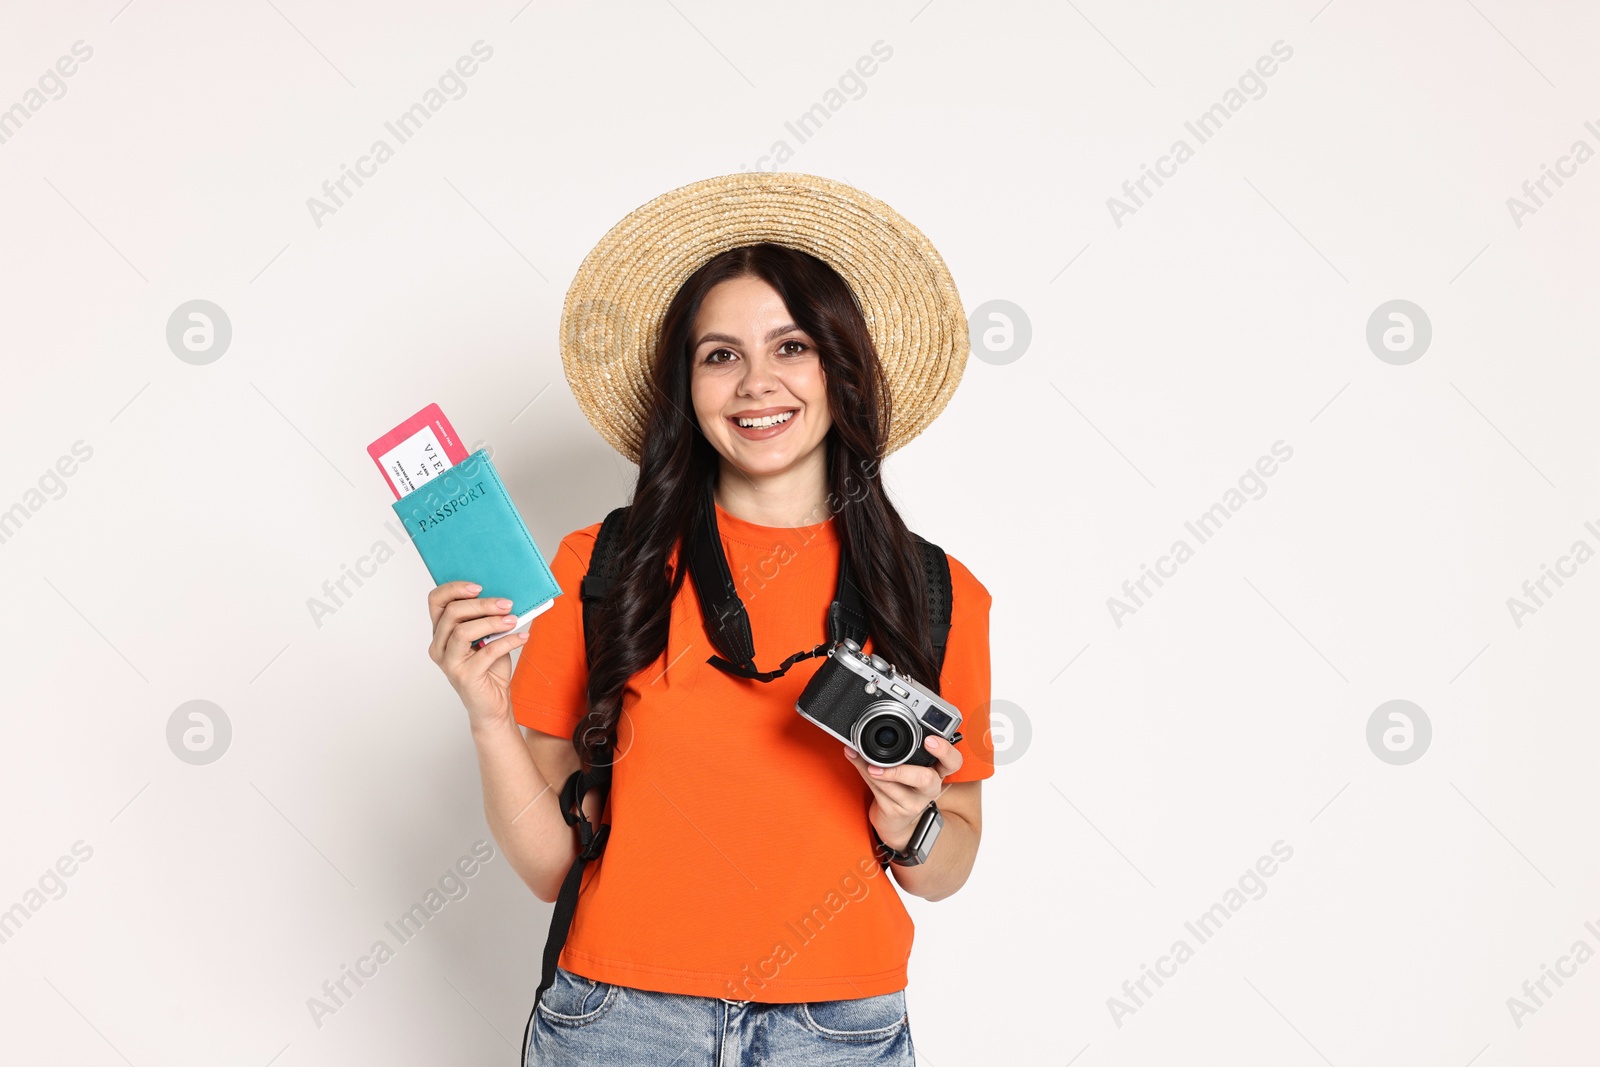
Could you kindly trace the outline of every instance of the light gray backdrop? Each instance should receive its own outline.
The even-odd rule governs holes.
[[[633,471],[581,419],[560,372],[556,330],[565,287],[586,250],[624,213],[670,187],[743,168],[802,170],[848,181],[892,204],[929,234],[952,269],[979,344],[947,414],[886,467],[910,524],[965,562],[993,593],[993,671],[1003,764],[985,789],[985,833],[975,874],[953,899],[908,902],[918,926],[908,1002],[923,1063],[1545,1066],[1592,1059],[1600,991],[1594,642],[1600,582],[1593,307],[1600,135],[1593,7],[1557,2],[1121,4],[833,3],[764,8],[715,0],[457,5],[108,2],[7,4],[0,29],[0,339],[5,361],[0,567],[8,600],[0,768],[0,1060],[92,1065],[509,1064],[523,1031],[549,914],[497,855],[457,884],[444,875],[487,834],[465,714],[427,655],[426,571],[397,535],[366,443],[426,402],[439,402],[469,443],[489,443],[543,550],[627,498]],[[307,1005],[382,939],[394,954],[331,1013]],[[404,945],[385,927],[443,881],[437,915]],[[386,126],[419,102],[428,115],[403,142]]]

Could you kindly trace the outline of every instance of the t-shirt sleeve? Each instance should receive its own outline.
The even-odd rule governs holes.
[[[587,667],[580,586],[590,560],[600,525],[596,524],[569,534],[562,540],[550,564],[552,575],[562,591],[550,608],[534,618],[511,679],[510,693],[515,721],[530,729],[558,736],[571,737],[586,708]]]
[[[994,775],[994,761],[990,731],[990,659],[989,620],[992,598],[989,592],[965,566],[947,553],[951,575],[952,593],[951,624],[941,676],[941,696],[962,712],[963,720],[960,728],[963,738],[955,746],[965,759],[961,769],[943,780],[948,783],[980,780]]]

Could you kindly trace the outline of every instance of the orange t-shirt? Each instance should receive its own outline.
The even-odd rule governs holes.
[[[687,577],[673,606],[667,648],[625,686],[612,783],[603,820],[612,826],[605,850],[584,872],[576,914],[558,962],[570,971],[600,981],[654,991],[779,1003],[864,997],[905,989],[914,927],[890,875],[874,860],[869,789],[836,740],[795,711],[795,701],[824,659],[803,659],[769,684],[731,676],[706,663],[715,650],[706,633],[693,583]],[[770,670],[788,655],[826,640],[826,610],[833,596],[840,550],[834,522],[794,528],[765,527],[735,517],[717,506],[717,520],[728,563],[751,621],[757,669]],[[563,593],[534,623],[513,674],[511,693],[516,721],[538,731],[569,738],[586,709],[587,672],[579,590],[600,527],[598,523],[565,536],[551,565]],[[948,782],[978,781],[995,773],[984,743],[990,723],[989,591],[962,565],[951,557],[952,613],[940,694],[963,713],[962,767]]]

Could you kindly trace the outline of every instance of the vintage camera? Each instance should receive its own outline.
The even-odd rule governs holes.
[[[796,711],[825,731],[856,749],[867,762],[884,768],[900,765],[933,766],[937,758],[924,747],[924,739],[930,732],[953,744],[960,741],[961,712],[905,675],[897,674],[895,668],[880,656],[863,654],[858,643],[848,637],[834,644],[796,702]]]

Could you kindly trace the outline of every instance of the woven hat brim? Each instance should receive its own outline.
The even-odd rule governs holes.
[[[638,463],[651,388],[650,369],[659,340],[663,313],[680,286],[709,259],[730,248],[767,241],[806,251],[832,266],[855,292],[884,369],[892,400],[886,454],[908,443],[941,413],[960,382],[970,345],[966,317],[947,265],[925,235],[886,204],[846,184],[818,176],[791,172],[746,172],[701,180],[664,193],[629,213],[603,236],[579,266],[564,300],[560,330],[563,371],[583,413],[609,443],[630,460]]]

